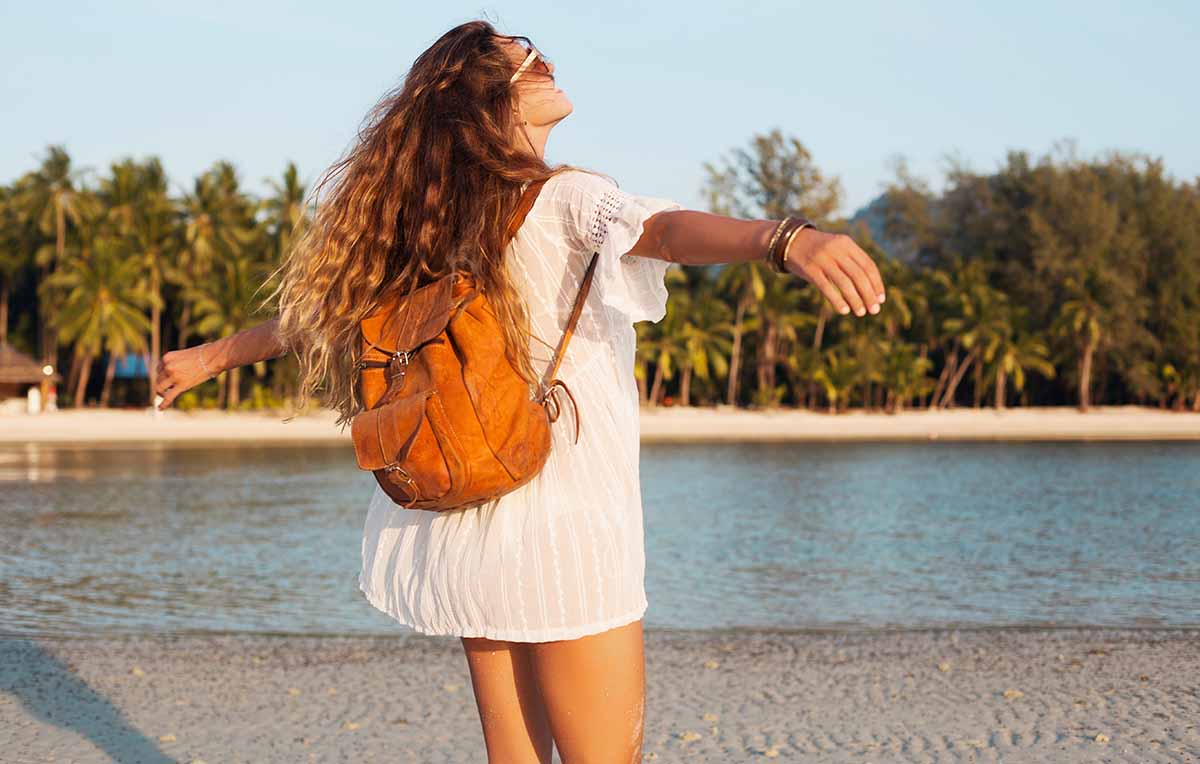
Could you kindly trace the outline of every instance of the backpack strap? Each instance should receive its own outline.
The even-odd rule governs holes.
[[[564,351],[572,335],[591,284],[599,253],[594,253],[583,278],[583,282],[577,296],[570,316],[553,359],[553,362],[543,382],[545,389],[541,399],[543,406],[549,399],[554,405],[550,418],[551,423],[556,421],[561,411],[560,403],[553,395],[559,387],[568,395],[574,412],[575,432],[574,442],[578,443],[580,428],[577,405],[572,393],[564,382],[554,376],[559,366]],[[550,380],[547,386],[545,380]]]
[[[549,380],[553,379],[561,362],[562,356],[575,328],[592,281],[598,258],[598,253],[594,253],[582,280],[582,284],[576,298],[558,347],[555,352],[552,364],[547,373],[545,379]]]
[[[560,410],[557,399],[551,397],[558,387],[562,388],[570,398],[575,414],[575,442],[578,443],[579,429],[578,411],[572,394],[563,381],[555,378],[564,353],[576,326],[593,279],[599,253],[595,252],[585,272],[570,315],[553,357],[551,365],[542,380],[543,392],[539,401],[544,405],[548,399],[555,403],[551,416],[552,422],[557,420]],[[543,179],[529,184],[520,199],[507,228],[505,246],[515,235],[532,206],[545,181]]]
[[[523,192],[508,222],[505,239],[502,247],[506,247],[509,242],[516,234],[536,200],[537,196],[547,179],[542,179],[523,186]]]

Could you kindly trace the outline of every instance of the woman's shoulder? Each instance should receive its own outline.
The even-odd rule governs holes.
[[[568,168],[555,173],[548,178],[543,188],[543,192],[555,197],[570,200],[604,193],[609,190],[618,188],[617,182],[610,176],[601,172],[579,168]]]
[[[557,172],[547,179],[540,193],[534,215],[561,228],[560,234],[574,246],[586,249],[596,225],[595,219],[603,210],[613,194],[619,194],[618,185],[612,177],[596,171],[574,168],[569,168]]]

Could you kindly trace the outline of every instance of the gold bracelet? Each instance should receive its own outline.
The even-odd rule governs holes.
[[[790,237],[795,228],[804,222],[802,218],[797,218],[789,215],[786,219],[786,224],[781,231],[781,235],[768,254],[768,261],[772,269],[780,273],[785,273],[786,271],[783,267],[780,254],[781,244]]]
[[[804,229],[814,227],[808,220],[803,220],[787,234],[781,247],[777,263],[775,268],[781,273],[788,273],[786,266],[787,253],[792,241],[799,232]]]
[[[786,256],[792,240],[799,231],[805,228],[817,229],[809,220],[799,217],[788,217],[794,225],[785,231],[781,244],[771,254],[770,264],[775,271],[782,274],[790,273],[786,267]]]

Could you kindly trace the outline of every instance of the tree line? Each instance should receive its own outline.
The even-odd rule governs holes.
[[[773,129],[703,167],[705,204],[712,213],[762,219],[800,213],[826,230],[847,232],[880,264],[888,297],[879,314],[862,319],[836,314],[816,288],[798,277],[775,274],[765,262],[667,269],[668,305],[662,322],[639,322],[636,375],[646,404],[792,406],[832,412],[966,406],[1141,404],[1200,412],[1200,181],[1174,181],[1157,158],[1119,152],[1081,159],[1069,141],[1038,158],[1011,150],[997,171],[982,173],[952,162],[943,188],[935,192],[899,159],[882,195],[852,218],[841,217],[841,181],[820,171],[802,142]],[[74,406],[112,403],[117,358],[142,353],[151,375],[160,353],[234,333],[270,317],[254,310],[271,285],[266,282],[310,216],[305,185],[291,163],[261,197],[245,190],[233,164],[217,161],[184,190],[173,192],[159,159],[121,159],[99,175],[78,170],[64,147],[50,146],[38,166],[0,189],[0,339],[55,365],[66,360],[65,397]],[[235,369],[181,397],[176,405],[232,408],[279,407],[295,396],[296,363],[285,356],[255,365],[246,379]],[[153,380],[124,388],[124,404],[147,405]]]

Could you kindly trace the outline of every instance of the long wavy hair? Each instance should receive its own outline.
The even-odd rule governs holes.
[[[469,273],[483,290],[503,327],[507,357],[525,381],[537,382],[529,355],[529,314],[505,267],[502,245],[505,225],[519,199],[523,182],[544,179],[568,169],[592,170],[565,164],[551,165],[514,143],[517,99],[510,80],[516,66],[504,50],[503,41],[528,37],[498,34],[490,22],[475,20],[453,27],[416,58],[399,86],[385,94],[367,115],[350,150],[323,175],[310,196],[314,219],[275,271],[281,276],[268,300],[278,299],[279,336],[285,347],[296,355],[300,371],[299,399],[302,406],[320,390],[325,404],[339,413],[336,424],[343,426],[362,410],[353,367],[361,355],[359,322],[386,301],[454,271]]]

